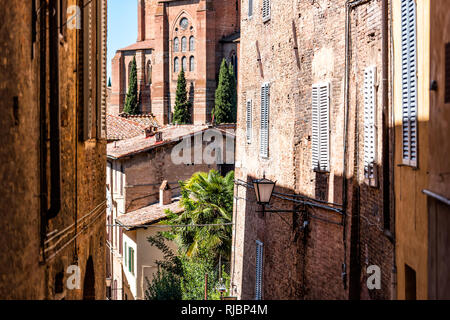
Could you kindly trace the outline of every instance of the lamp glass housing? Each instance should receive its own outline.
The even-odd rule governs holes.
[[[255,180],[253,183],[255,191],[257,202],[259,204],[264,205],[268,205],[270,202],[274,188],[276,183],[272,181],[265,178],[259,180]]]

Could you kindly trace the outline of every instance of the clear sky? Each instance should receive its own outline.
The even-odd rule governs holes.
[[[108,66],[107,64],[108,80],[111,75],[111,61],[118,49],[125,47],[136,42],[137,38],[137,0],[108,0],[108,33],[107,44]]]

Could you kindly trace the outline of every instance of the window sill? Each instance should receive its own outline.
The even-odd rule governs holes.
[[[313,168],[313,172],[323,174],[328,174],[329,176],[330,172],[329,170],[323,170],[315,168],[314,170]]]
[[[269,22],[270,22],[271,18],[270,16],[262,19],[263,24],[265,24]]]
[[[405,167],[410,168],[415,171],[417,170],[421,170],[420,169],[418,166],[412,165],[401,163],[402,164],[397,164],[397,167]]]

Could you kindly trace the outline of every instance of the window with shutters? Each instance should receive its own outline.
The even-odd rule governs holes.
[[[261,88],[261,109],[260,132],[260,156],[264,158],[269,158],[269,129],[270,95],[270,83],[264,83]]]
[[[261,0],[263,1],[262,6],[262,18],[263,22],[269,21],[271,16],[271,1],[269,0]]]
[[[247,143],[251,144],[252,136],[252,100],[247,100],[246,105],[246,131]]]
[[[252,17],[253,15],[253,0],[249,0],[248,5],[248,17]]]
[[[262,300],[263,277],[263,259],[264,247],[262,242],[257,240],[256,243],[256,265],[255,286],[255,300]]]
[[[371,179],[375,179],[375,168],[374,164],[376,160],[376,86],[376,66],[372,66],[365,69],[364,76],[364,166],[365,178]]]
[[[106,138],[106,1],[100,0],[92,1],[84,0],[81,14],[82,26],[82,44],[80,50],[80,81],[81,99],[83,106],[80,118],[80,138],[83,140],[96,139],[102,139]]]
[[[403,160],[403,164],[413,166],[417,166],[418,146],[417,119],[418,88],[417,87],[417,41],[416,10],[416,5],[414,0],[402,0],[401,7],[402,43],[402,137],[403,147],[402,152]]]
[[[329,142],[330,138],[329,119],[330,91],[329,83],[322,83],[320,84],[314,84],[312,88],[312,166],[313,170],[318,171],[329,172],[330,170],[329,158],[330,150]]]

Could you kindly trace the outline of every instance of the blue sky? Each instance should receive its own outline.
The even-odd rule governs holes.
[[[108,76],[108,80],[111,75],[111,61],[118,49],[125,47],[136,42],[137,38],[137,0],[108,0],[108,39],[107,37],[108,50],[107,54],[108,64],[107,68]]]

